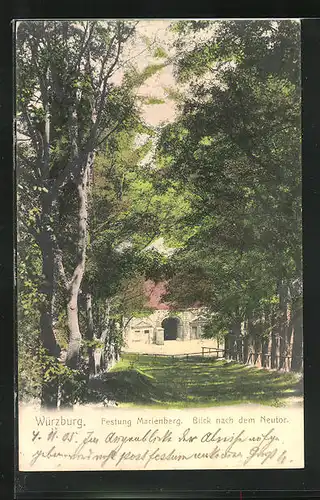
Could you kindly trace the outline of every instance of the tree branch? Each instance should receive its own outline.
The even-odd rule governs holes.
[[[123,122],[118,121],[114,127],[100,140],[98,139],[99,142],[96,144],[96,148],[98,147],[112,135],[117,129],[121,124]]]
[[[91,29],[90,29],[88,38],[86,42],[85,41],[87,35],[89,23],[89,21],[87,21],[83,38],[82,39],[81,46],[82,44],[82,50],[80,50],[79,56],[76,65],[76,71],[77,73],[80,69],[81,64],[81,60],[91,40],[97,21],[93,21],[91,25]]]

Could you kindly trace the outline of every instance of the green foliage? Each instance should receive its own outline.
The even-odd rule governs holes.
[[[67,348],[70,334],[66,320],[67,283],[74,271],[79,259],[78,198],[77,186],[83,174],[83,152],[92,152],[104,149],[106,141],[114,133],[133,126],[137,118],[133,89],[126,80],[121,86],[111,82],[112,72],[118,68],[124,45],[134,35],[135,22],[120,21],[78,21],[74,23],[59,21],[22,21],[18,26],[16,47],[17,65],[16,78],[17,90],[17,128],[23,139],[18,141],[17,154],[19,236],[19,370],[25,384],[22,391],[28,392],[28,381],[23,366],[23,357],[39,359],[39,370],[35,369],[36,382],[42,381],[72,379],[72,375],[56,358],[59,347]],[[37,350],[42,344],[51,346],[48,358],[38,357]],[[79,317],[80,327],[83,328],[83,318]],[[41,313],[46,320],[40,321]],[[63,268],[66,280],[61,274]],[[36,266],[30,261],[34,258]]]
[[[172,24],[176,54],[171,61],[161,46],[151,52],[159,61],[140,70],[122,60],[124,47],[132,42],[135,31],[135,21],[76,21],[78,22],[47,21],[21,22],[17,33],[17,126],[24,139],[17,146],[18,237],[19,397],[39,397],[42,383],[56,381],[63,387],[71,387],[72,401],[83,401],[90,354],[96,349],[121,348],[125,323],[130,317],[143,317],[151,312],[145,305],[145,280],[169,281],[169,297],[175,309],[192,307],[196,303],[206,307],[208,314],[203,336],[222,338],[235,323],[251,321],[251,332],[262,339],[276,326],[280,332],[283,321],[283,304],[296,314],[302,307],[301,265],[300,54],[299,25],[294,21],[179,21]],[[84,152],[95,152],[93,175],[88,186],[88,210],[85,273],[78,299],[80,329],[83,334],[79,370],[71,370],[51,352],[43,351],[44,332],[40,328],[40,316],[45,307],[53,322],[56,348],[68,349],[69,335],[66,310],[68,287],[65,282],[72,276],[79,258],[79,185],[82,178]],[[165,99],[137,96],[139,88],[169,64],[173,63],[179,89],[167,87]],[[162,105],[167,100],[173,100],[179,114],[173,123],[157,129],[148,126],[140,116],[141,105]],[[93,333],[89,327],[89,314],[85,304],[87,293],[92,298]],[[124,77],[119,85],[111,77],[119,68],[124,68]],[[173,252],[156,251],[160,237]],[[51,254],[52,276],[42,274]],[[180,390],[186,395],[188,390],[181,379]],[[151,42],[147,38],[144,43],[151,49]],[[104,343],[99,340],[107,332]]]
[[[171,86],[171,87],[166,86],[165,88],[164,86],[164,90],[166,94],[167,98],[177,103],[179,103],[183,101],[183,94],[178,90],[175,88]]]
[[[154,57],[159,58],[166,58],[167,56],[167,54],[165,50],[161,47],[157,47],[154,52]]]
[[[191,192],[190,212],[184,220],[185,226],[195,228],[179,252],[174,253],[172,266],[175,271],[170,281],[170,298],[177,306],[190,307],[196,300],[216,314],[207,322],[206,335],[217,336],[228,330],[234,321],[243,320],[249,316],[261,317],[269,307],[279,308],[278,284],[301,283],[301,205],[300,126],[299,25],[293,21],[259,21],[223,22],[181,21],[174,26],[181,36],[176,44],[180,51],[176,64],[176,72],[181,81],[189,84],[189,91],[184,99],[179,118],[164,129],[159,144],[159,154],[166,157],[163,169],[167,178],[184,183],[184,189]],[[202,34],[211,29],[214,35],[189,46],[188,36]]]
[[[150,78],[166,67],[167,63],[157,63],[155,64],[150,64],[145,67],[142,71],[138,71],[135,67],[131,67],[130,69],[126,71],[124,78],[128,85],[133,87],[138,88],[146,82]]]
[[[18,372],[17,376],[18,394],[19,400],[27,401],[37,399],[41,396],[42,376],[43,368],[39,354],[39,350],[37,347],[37,332],[34,332],[34,341],[27,346],[25,344],[18,340]],[[20,336],[22,336],[23,332],[20,332]]]
[[[39,397],[41,392],[41,382],[42,366],[39,353],[39,309],[41,302],[41,296],[38,291],[39,275],[41,276],[41,270],[39,250],[30,237],[30,234],[26,233],[22,227],[19,232],[19,242],[17,256],[17,273],[18,277],[17,312],[18,321],[17,336],[18,358],[18,387],[19,399],[27,400]]]
[[[179,189],[178,183],[165,185],[161,175],[155,169],[153,174],[142,162],[151,150],[150,135],[143,143],[139,141],[140,131],[129,129],[118,134],[110,141],[106,153],[98,155],[95,167],[95,178],[92,194],[90,240],[86,278],[92,293],[103,302],[107,298],[112,298],[112,315],[120,313],[127,317],[147,314],[145,303],[144,281],[148,279],[159,281],[165,277],[168,270],[168,257],[149,247],[160,235],[180,246],[184,240],[185,229],[182,225],[179,233],[179,220],[189,211],[189,201]]]
[[[91,340],[83,340],[82,342],[82,346],[87,349],[90,348],[103,348],[103,344],[99,340],[95,339]]]
[[[145,104],[149,105],[160,104],[164,104],[165,102],[165,100],[159,98],[151,97],[150,97],[145,100]]]

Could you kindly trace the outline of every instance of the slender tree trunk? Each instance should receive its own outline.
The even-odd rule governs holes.
[[[108,326],[107,335],[104,339],[104,343],[102,355],[102,362],[103,370],[106,371],[110,369],[112,365],[112,360],[113,340],[114,334],[116,327],[116,323],[114,319],[110,320],[109,321]]]
[[[273,369],[277,369],[277,357],[276,359],[277,353],[277,335],[275,329],[273,329],[271,335],[271,368]]]
[[[95,374],[101,373],[106,370],[105,369],[105,353],[106,345],[105,347],[106,340],[108,336],[109,327],[107,326],[106,326],[103,331],[101,337],[97,340],[102,344],[101,347],[97,347],[94,351],[94,370]]]
[[[245,334],[243,342],[243,362],[246,363],[248,362],[249,354],[249,346],[250,340],[249,329],[248,325],[249,321],[247,319],[245,322]]]
[[[90,292],[87,292],[86,295],[85,299],[86,303],[86,309],[87,331],[87,340],[91,341],[94,340],[94,329],[92,309],[92,296]],[[89,364],[89,376],[94,375],[95,373],[94,350],[93,346],[88,348]]]
[[[293,323],[292,306],[292,302],[289,309],[288,310],[288,331],[287,346],[288,344],[287,350],[289,358],[287,360],[287,371],[291,371],[292,358],[293,336]]]
[[[229,334],[226,334],[224,338],[224,355],[225,359],[229,359]]]
[[[237,321],[233,324],[232,329],[232,334],[233,332],[232,341],[232,351],[231,355],[232,359],[238,361],[240,360],[242,346],[241,348],[241,321]]]
[[[252,363],[253,359],[252,357],[253,355],[253,329],[252,320],[250,316],[247,321],[247,357],[245,358],[245,362],[249,364]]]
[[[106,342],[109,337],[110,327],[110,308],[111,304],[109,298],[105,302],[105,308],[103,322],[103,329],[99,339],[98,339],[102,346],[95,349],[94,353],[95,373],[103,372],[105,369],[105,358]]]
[[[255,355],[254,360],[256,365],[260,366],[261,364],[261,338],[258,336],[256,336],[254,340],[254,349]]]
[[[261,364],[262,368],[269,368],[269,358],[268,353],[269,355],[270,332],[269,334],[270,326],[270,310],[269,306],[265,303],[263,310],[261,325]]]
[[[274,308],[272,305],[270,319],[272,327],[271,328],[271,357],[270,364],[272,369],[278,369],[278,343],[279,345],[278,338],[278,327]]]
[[[286,365],[287,346],[288,326],[287,309],[288,291],[286,286],[281,282],[279,289],[280,309],[281,319],[280,317],[279,336],[279,369],[284,369]]]
[[[255,365],[260,366],[261,364],[261,347],[262,325],[262,321],[260,316],[259,319],[255,321],[255,322],[253,330],[254,331],[253,338],[253,361]]]
[[[294,315],[293,320],[293,337],[292,356],[292,360],[291,367],[292,371],[300,372],[302,370],[303,362],[302,355],[303,357],[303,320],[302,307],[298,310],[293,312]]]
[[[268,357],[269,351],[269,338],[265,339],[264,339],[262,343],[262,367],[267,368],[269,367],[269,355]]]
[[[78,368],[80,348],[82,338],[79,325],[78,312],[78,298],[79,288],[78,284],[72,284],[71,289],[69,294],[69,298],[67,306],[67,318],[69,333],[69,339],[67,351],[67,356],[66,363],[69,368],[74,369]]]

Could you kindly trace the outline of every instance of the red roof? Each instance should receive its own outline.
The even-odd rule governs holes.
[[[166,303],[162,301],[167,293],[166,284],[165,282],[161,282],[157,283],[157,284],[150,280],[146,281],[144,286],[146,295],[148,302],[146,303],[146,307],[158,310],[167,310],[171,309],[170,304]],[[201,307],[201,303],[197,302],[191,308],[197,309]]]
[[[167,310],[171,309],[169,305],[160,300],[165,296],[167,292],[165,283],[161,282],[157,283],[157,284],[150,280],[145,282],[145,289],[146,295],[148,299],[146,306],[153,309]]]

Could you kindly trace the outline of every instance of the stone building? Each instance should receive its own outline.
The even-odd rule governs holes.
[[[192,308],[181,311],[172,310],[168,304],[162,302],[161,300],[165,293],[165,285],[162,283],[156,285],[149,281],[145,286],[147,301],[147,308],[153,311],[148,316],[141,318],[133,318],[128,322],[125,333],[125,341],[129,347],[136,347],[140,349],[145,344],[150,344],[163,345],[165,341],[187,341],[200,339],[204,322],[204,310],[196,305]]]

